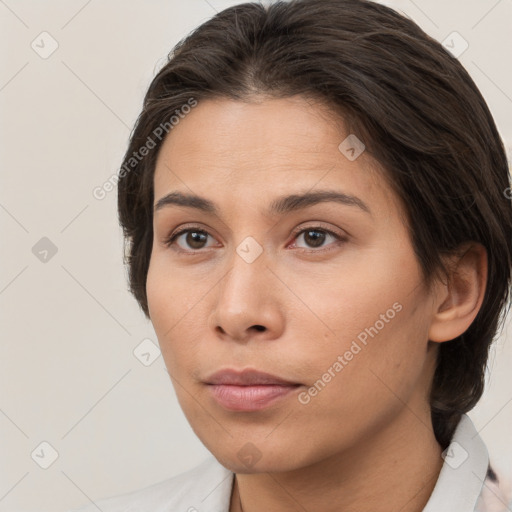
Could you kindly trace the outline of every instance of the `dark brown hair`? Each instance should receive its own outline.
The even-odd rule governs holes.
[[[439,346],[437,366],[431,389],[431,408],[435,435],[443,448],[448,445],[461,415],[473,408],[483,393],[489,347],[505,316],[509,295],[512,246],[512,210],[504,192],[510,185],[506,152],[483,96],[459,61],[412,21],[389,8],[366,0],[294,0],[265,7],[256,3],[239,4],[217,14],[177,44],[150,85],[119,174],[118,195],[119,218],[125,235],[125,261],[129,268],[130,289],[148,318],[146,279],[152,246],[153,184],[155,164],[164,131],[169,134],[173,124],[169,120],[193,101],[216,97],[250,101],[256,93],[278,98],[300,95],[321,100],[333,112],[342,113],[345,126],[366,144],[366,151],[379,162],[406,211],[411,241],[427,283],[445,271],[442,259],[470,240],[484,245],[488,255],[488,280],[483,304],[471,326],[460,336]],[[152,145],[143,158],[134,157],[151,139]]]

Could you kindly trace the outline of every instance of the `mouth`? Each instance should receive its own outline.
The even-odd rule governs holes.
[[[250,369],[239,371],[230,369],[226,369],[215,373],[204,381],[207,386],[213,399],[223,408],[233,411],[257,411],[265,408],[292,395],[297,388],[302,386],[302,384],[286,380],[282,378],[268,373]]]

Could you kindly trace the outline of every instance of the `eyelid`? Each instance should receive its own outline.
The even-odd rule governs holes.
[[[334,242],[318,248],[298,247],[297,248],[301,253],[310,254],[318,253],[323,254],[337,248],[342,244],[348,242],[349,237],[347,233],[343,231],[339,231],[322,225],[321,221],[317,221],[316,223],[308,226],[300,226],[293,230],[292,234],[295,240],[300,235],[308,231],[322,231],[336,239]]]
[[[180,228],[174,231],[169,235],[164,237],[162,242],[165,246],[170,248],[174,244],[176,239],[183,234],[191,231],[204,233],[209,236],[214,238],[212,234],[206,229],[198,225],[193,224],[189,225],[185,224],[185,225],[180,226]],[[184,253],[195,254],[206,251],[204,250],[206,249],[186,250],[179,248],[174,250],[178,252]]]
[[[310,221],[312,224],[304,226],[305,225],[300,225],[293,229],[291,233],[294,240],[299,235],[309,230],[313,231],[315,230],[322,231],[336,238],[336,242],[327,246],[334,245],[347,241],[349,236],[345,231],[340,231],[323,225],[322,221]],[[192,231],[203,233],[210,237],[214,238],[212,234],[206,229],[198,225],[188,225],[186,224],[181,226],[178,230],[174,231],[168,236],[164,237],[163,244],[167,247],[171,247],[177,238],[183,234]],[[188,250],[179,248],[174,250],[186,254],[200,254],[210,247],[193,250],[193,249]],[[312,248],[307,248],[299,247],[298,249],[304,252],[323,252],[330,249],[322,247],[318,249]]]
[[[291,235],[295,236],[299,234],[304,231],[318,229],[329,233],[340,238],[348,238],[348,233],[342,230],[335,228],[325,226],[322,221],[310,221],[312,225],[301,225],[293,229]]]

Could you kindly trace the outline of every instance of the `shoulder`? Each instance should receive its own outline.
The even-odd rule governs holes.
[[[233,473],[221,465],[214,457],[210,456],[197,466],[185,472],[147,487],[124,494],[101,499],[91,503],[81,508],[68,511],[69,512],[119,512],[171,512],[175,510],[186,512],[196,512],[205,508],[213,512],[228,512],[233,480]]]

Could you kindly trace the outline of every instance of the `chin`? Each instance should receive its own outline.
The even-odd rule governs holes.
[[[289,446],[282,445],[283,450],[277,450],[274,448],[267,448],[260,450],[250,442],[246,442],[241,448],[228,452],[221,450],[213,450],[209,447],[207,447],[220,464],[234,473],[244,474],[267,473],[276,473],[292,471],[309,464],[307,460],[300,460],[299,454],[295,453],[295,457],[291,458],[289,454],[293,451]]]
[[[214,454],[219,463],[229,470],[235,473],[240,474],[274,473],[277,473],[291,470],[296,468],[283,465],[283,464],[276,460],[259,461],[253,465],[242,463],[236,454],[221,457]]]

